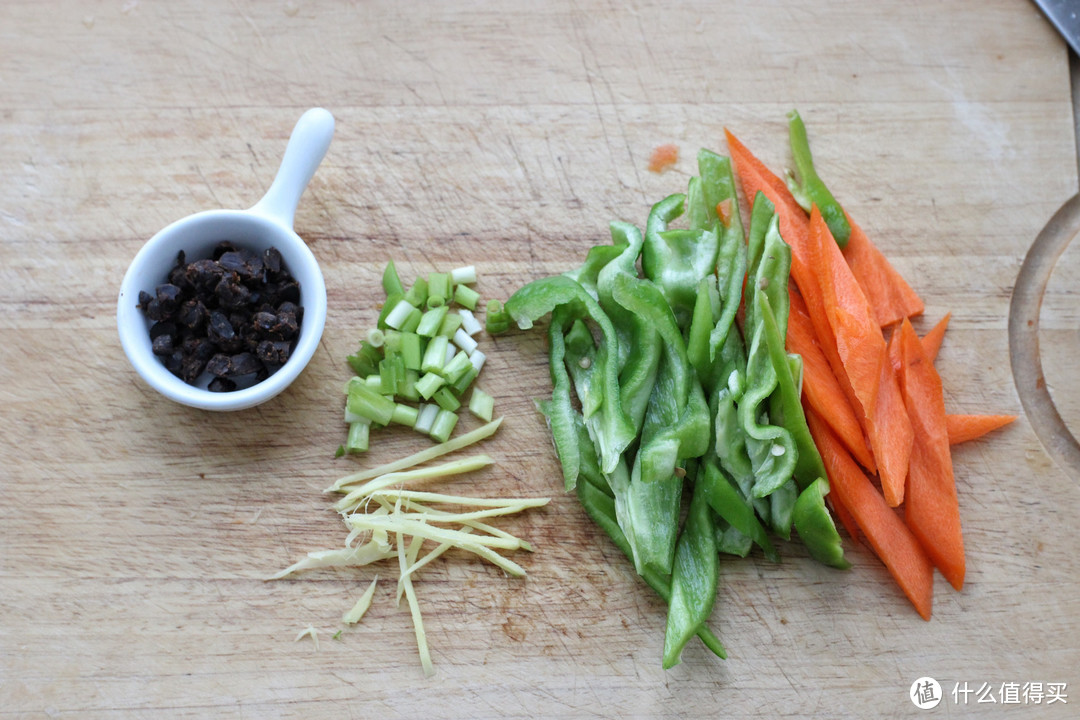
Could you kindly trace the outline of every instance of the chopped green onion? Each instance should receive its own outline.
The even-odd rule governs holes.
[[[404,400],[415,402],[420,400],[420,396],[416,389],[416,385],[420,376],[417,370],[405,368],[404,376],[398,384],[397,395]]]
[[[435,336],[429,340],[422,359],[420,370],[425,373],[436,372],[442,372],[446,362],[446,351],[449,346],[449,342],[447,338],[443,336]]]
[[[456,285],[454,293],[454,299],[456,303],[470,310],[475,310],[480,296],[478,292],[465,285]]]
[[[458,351],[447,365],[443,368],[443,373],[447,380],[451,385],[455,384],[465,374],[473,367],[470,357],[463,351]]]
[[[426,303],[426,307],[430,310],[448,305],[445,297],[440,295],[436,295],[429,293]]]
[[[385,320],[385,324],[389,327],[396,329],[401,329],[412,312],[418,310],[407,299],[401,298],[386,316]]]
[[[458,328],[462,327],[463,317],[457,312],[447,312],[449,313],[445,316],[437,334],[448,337],[452,337]]]
[[[469,411],[478,418],[486,421],[490,421],[493,413],[494,401],[493,397],[478,387],[474,387],[472,391],[468,407]]]
[[[419,412],[418,409],[410,405],[397,403],[391,417],[392,422],[410,427],[414,426],[417,420]]]
[[[452,286],[451,285],[451,277],[449,273],[432,272],[428,274],[427,283],[428,283],[429,295],[436,295],[442,297],[444,300],[451,297]]]
[[[449,387],[444,386],[434,393],[433,398],[440,408],[453,412],[457,411],[461,405],[460,401],[456,398]]]
[[[383,354],[400,352],[401,342],[401,337],[402,333],[400,331],[388,328],[383,332],[384,338],[384,343],[382,349]]]
[[[477,279],[476,266],[470,265],[457,268],[450,272],[450,278],[453,284],[468,284],[475,283]]]
[[[359,453],[367,451],[369,446],[369,440],[370,420],[354,422],[350,424],[349,430],[345,446],[345,452],[350,453]]]
[[[466,371],[457,382],[452,383],[451,387],[460,397],[469,387],[479,374],[479,370],[474,366]]]
[[[483,327],[476,318],[473,312],[465,308],[458,310],[461,320],[461,328],[470,336],[475,336],[481,332]]]
[[[417,278],[413,285],[405,295],[405,299],[409,301],[414,307],[420,307],[425,305],[428,295],[428,284],[424,278]]]
[[[378,348],[382,347],[385,341],[385,336],[383,332],[377,328],[373,328],[368,332],[367,339],[368,343],[374,348]]]
[[[402,332],[415,332],[417,329],[422,318],[422,311],[415,307],[409,314],[405,321],[400,328]]]
[[[401,333],[400,352],[407,370],[421,370],[423,340],[417,333],[409,332]]]
[[[347,403],[348,410],[353,413],[369,419],[381,425],[386,425],[391,419],[395,405],[393,401],[371,389],[365,384],[355,384],[350,387]]]
[[[437,334],[449,309],[445,304],[428,310],[423,315],[416,331],[419,336],[430,338]]]
[[[454,345],[448,343],[444,356],[444,368],[452,359],[458,351]]]
[[[460,348],[468,354],[469,354],[476,350],[479,344],[462,328],[457,330],[453,337],[453,342]]]
[[[454,412],[440,408],[429,434],[434,439],[439,442],[446,442],[451,434],[458,421],[458,417]]]
[[[502,302],[497,299],[492,299],[487,304],[485,321],[486,329],[489,334],[498,334],[509,330],[510,317]]]
[[[382,285],[387,296],[388,297],[395,294],[404,296],[405,291],[398,274],[393,260],[389,260],[385,268],[382,279]]]
[[[378,371],[364,378],[364,384],[372,391],[382,394],[382,379],[381,375]]]
[[[382,356],[378,349],[373,346],[365,340],[361,342],[358,351],[354,354],[347,357],[347,361],[355,374],[359,376],[366,376],[376,371],[377,365]]]
[[[387,297],[380,311],[376,326],[381,329],[387,328],[386,320],[389,314],[397,305],[400,301],[404,299],[404,295],[399,293],[393,293]]]
[[[420,396],[426,400],[430,400],[437,390],[446,383],[446,379],[437,373],[433,372],[428,372],[418,380],[415,387]]]
[[[413,427],[419,432],[429,434],[440,408],[437,404],[420,404],[418,417]]]
[[[474,350],[469,356],[471,362],[478,373],[482,368],[486,360],[486,354],[479,350]]]

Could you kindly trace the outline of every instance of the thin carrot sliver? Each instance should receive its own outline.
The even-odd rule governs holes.
[[[803,364],[803,399],[812,406],[830,426],[858,462],[871,473],[876,472],[876,466],[861,426],[850,403],[821,348],[818,343],[805,303],[798,291],[791,287],[789,294],[790,306],[786,343],[788,351],[801,355]]]
[[[986,434],[1009,424],[1017,419],[1016,415],[993,414],[989,415],[947,414],[945,420],[950,446],[979,438]]]
[[[921,341],[925,352],[929,359],[934,362],[940,349],[947,328],[951,317],[951,313],[946,313],[944,317],[929,331],[922,337]]]
[[[909,321],[904,318],[899,329],[899,352],[902,362],[900,374],[902,391],[915,434],[910,463],[905,504],[905,521],[924,548],[934,564],[955,589],[960,590],[963,585],[966,566],[957,495],[950,450],[943,390],[940,378]]]
[[[829,475],[831,491],[849,511],[872,549],[882,561],[898,585],[923,619],[929,620],[931,616],[933,589],[933,566],[925,551],[908,528],[851,457],[827,425],[812,408],[806,411],[808,424]]]
[[[923,301],[858,225],[848,216],[852,234],[842,252],[860,286],[864,291],[878,323],[882,328],[894,324],[905,318],[921,314],[925,310]]]

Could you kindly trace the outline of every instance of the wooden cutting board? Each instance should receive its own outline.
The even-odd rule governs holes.
[[[465,493],[551,496],[551,506],[502,523],[534,544],[523,581],[456,554],[424,571],[417,584],[437,673],[423,678],[407,611],[392,602],[391,568],[318,572],[275,584],[262,579],[312,550],[340,545],[345,533],[322,489],[348,470],[411,452],[427,442],[407,432],[379,435],[369,458],[340,460],[343,360],[375,319],[382,265],[393,257],[404,277],[475,263],[484,297],[504,297],[531,279],[571,268],[617,219],[643,223],[651,202],[684,189],[698,146],[722,151],[725,125],[777,169],[788,163],[784,113],[796,106],[807,121],[818,163],[836,194],[927,301],[921,332],[950,310],[953,318],[939,361],[950,411],[1021,412],[1009,365],[1007,322],[1011,289],[1026,252],[1046,221],[1078,189],[1066,47],[1029,2],[786,3],[386,2],[155,3],[16,0],[0,4],[0,433],[0,716],[21,718],[386,717],[904,717],[918,714],[907,693],[921,675],[937,678],[946,697],[937,711],[1008,717],[1071,717],[1080,698],[1080,542],[1075,531],[1080,479],[1053,464],[1025,416],[987,441],[956,448],[957,478],[969,560],[967,586],[956,594],[939,578],[932,622],[921,621],[868,549],[849,541],[850,573],[820,568],[792,543],[778,566],[756,557],[725,562],[713,626],[730,653],[720,662],[692,643],[678,668],[660,670],[665,609],[561,487],[549,439],[531,400],[550,392],[540,336],[534,332],[490,339],[483,380],[506,423],[485,448],[498,465],[454,484]],[[213,415],[176,406],[151,391],[125,363],[114,325],[115,295],[125,268],[143,242],[164,225],[199,209],[251,206],[269,185],[294,121],[311,106],[327,106],[338,119],[336,138],[297,212],[296,227],[322,263],[331,300],[325,337],[310,367],[287,392],[258,409]],[[1012,683],[1067,683],[1068,702],[1001,704]],[[384,579],[367,619],[333,639],[342,616],[376,571]],[[677,166],[661,175],[646,171],[650,150],[670,141],[683,151]],[[319,630],[319,644],[292,641],[308,625]],[[1076,367],[1075,354],[1057,353],[1058,373]]]

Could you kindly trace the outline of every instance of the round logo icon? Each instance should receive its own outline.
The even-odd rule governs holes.
[[[920,709],[931,709],[937,706],[941,702],[942,696],[941,686],[934,678],[923,676],[912,683],[909,693],[909,696],[913,704]]]

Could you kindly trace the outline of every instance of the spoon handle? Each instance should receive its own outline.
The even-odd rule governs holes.
[[[333,135],[335,122],[331,113],[323,108],[313,108],[303,114],[293,129],[278,171],[272,184],[263,197],[250,209],[292,229],[296,207],[300,198],[326,153]]]

